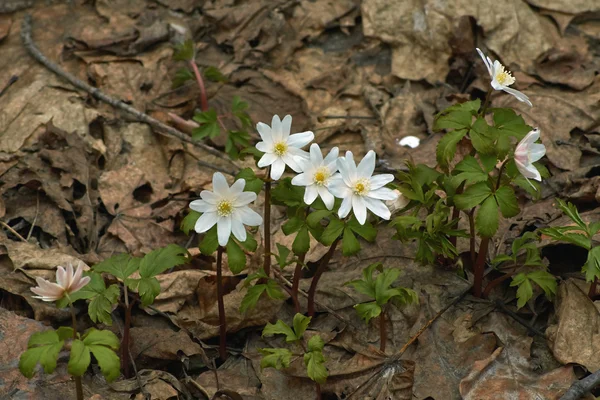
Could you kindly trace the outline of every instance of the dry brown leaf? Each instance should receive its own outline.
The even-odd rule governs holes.
[[[162,360],[180,360],[182,354],[186,356],[190,356],[204,353],[202,347],[191,339],[185,332],[181,330],[176,332],[170,329],[153,328],[144,326],[146,327],[135,327],[130,330],[132,344],[131,351],[132,355],[135,359],[142,358],[148,358]]]
[[[578,14],[590,11],[598,11],[598,5],[595,0],[525,0],[529,3],[534,6],[539,8],[557,11],[564,13],[574,14]]]
[[[572,363],[583,365],[590,371],[600,370],[600,313],[593,303],[578,285],[572,280],[567,280],[559,286],[556,303],[556,323],[550,326],[547,331],[547,335],[552,341],[550,345],[556,359],[565,364]]]

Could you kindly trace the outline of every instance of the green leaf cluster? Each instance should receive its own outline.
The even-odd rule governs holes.
[[[529,273],[520,273],[513,277],[510,287],[517,287],[517,304],[518,308],[522,308],[533,296],[533,291],[532,282],[538,285],[544,292],[547,298],[550,299],[556,294],[557,287],[556,278],[546,270],[539,270]]]
[[[258,244],[252,234],[248,234],[245,242],[240,242],[232,236],[230,238],[225,248],[225,251],[227,255],[227,264],[232,273],[237,274],[241,273],[246,268],[246,256],[244,249],[250,252],[254,252],[257,248]],[[199,244],[199,248],[202,254],[207,255],[212,255],[219,248],[217,229],[216,225],[209,230],[208,230]]]
[[[244,286],[249,286],[253,281],[258,280],[261,282],[250,287],[242,300],[240,307],[240,313],[245,313],[255,307],[262,294],[265,293],[272,299],[278,300],[282,300],[286,298],[285,294],[281,290],[276,282],[267,276],[263,269],[261,269],[256,273],[252,274],[247,277],[244,282]]]
[[[373,263],[362,271],[363,279],[348,282],[345,284],[353,287],[358,292],[368,296],[375,300],[371,302],[358,304],[355,308],[360,317],[368,324],[371,319],[380,315],[385,305],[391,301],[398,306],[415,303],[418,303],[418,296],[413,290],[405,288],[392,286],[400,274],[400,269],[383,269],[382,263]],[[380,272],[375,279],[373,275],[376,270]]]

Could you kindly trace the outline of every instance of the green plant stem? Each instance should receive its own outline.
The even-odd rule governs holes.
[[[379,318],[380,330],[380,351],[384,353],[385,353],[387,339],[386,318],[386,310],[384,306],[381,313]]]
[[[307,306],[308,316],[312,317],[315,313],[315,306],[314,299],[318,282],[326,267],[331,259],[334,252],[341,237],[338,237],[331,245],[328,251],[323,258],[316,271],[312,279],[310,287],[308,293],[308,304]]]
[[[123,336],[121,346],[121,364],[123,371],[123,373],[126,378],[132,378],[131,369],[131,364],[129,358],[130,336],[131,318],[131,314],[133,303],[130,304],[128,296],[128,289],[126,284],[123,285],[124,291],[125,315],[125,319],[123,331]]]
[[[592,283],[591,283],[588,295],[591,300],[592,298],[592,300],[596,297],[597,293],[597,289],[599,281],[597,276]]]
[[[267,170],[267,176],[265,180],[265,191],[264,214],[264,260],[263,269],[268,278],[270,277],[271,257],[271,234],[270,230],[271,214],[271,184],[270,173],[271,169],[270,166]]]
[[[200,107],[203,112],[208,111],[208,105],[207,96],[203,80],[198,68],[194,59],[191,59],[189,63],[194,73],[200,92]]]
[[[299,284],[302,273],[302,268],[306,257],[306,253],[299,255],[294,273],[292,285],[291,292],[292,301],[294,302],[295,310],[296,313],[300,313],[300,306],[298,298]]]
[[[227,331],[225,310],[224,305],[224,298],[222,278],[222,259],[223,247],[219,246],[217,250],[217,264],[216,268],[217,276],[217,293],[218,301],[219,323],[220,331],[219,354],[220,358],[224,361],[227,357],[226,344],[226,335]]]
[[[481,117],[485,117],[485,113],[487,112],[488,107],[490,103],[491,97],[492,91],[493,93],[493,89],[494,88],[490,87],[487,92],[483,107],[482,106],[482,110],[479,115]]]
[[[73,335],[73,340],[77,340],[77,326],[75,309],[73,305],[67,294],[67,299],[69,300],[70,310],[72,319]],[[74,376],[75,383],[76,387],[76,392],[77,400],[83,400],[83,392],[82,381],[80,376]]]
[[[474,266],[474,274],[473,293],[476,298],[481,298],[482,294],[482,290],[484,271],[484,265],[487,257],[487,253],[490,239],[489,237],[484,237],[481,241],[477,258],[476,262]]]

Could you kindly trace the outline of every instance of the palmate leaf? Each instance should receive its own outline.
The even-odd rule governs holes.
[[[488,179],[488,175],[483,169],[480,165],[478,161],[472,155],[467,155],[463,160],[456,165],[455,170],[459,172],[456,176],[459,182],[466,181],[467,184],[472,184],[485,181]]]
[[[262,335],[264,337],[269,337],[273,336],[277,334],[281,334],[286,336],[286,342],[292,342],[298,340],[298,339],[293,329],[281,320],[277,320],[275,324],[268,323],[263,330]]]
[[[510,285],[511,287],[517,286],[517,307],[520,309],[532,298],[533,294],[533,288],[530,281],[525,273],[519,273],[518,275],[514,276]]]
[[[111,313],[114,307],[117,303],[120,296],[120,290],[117,284],[112,284],[107,288],[101,275],[96,273],[92,273],[88,275],[91,279],[89,283],[79,291],[75,293],[80,298],[90,300],[88,307],[88,313],[93,322],[100,322],[109,326],[112,325],[112,320]]]
[[[265,368],[274,368],[278,370],[283,369],[289,367],[292,355],[291,351],[287,349],[283,348],[263,348],[258,350],[263,356],[260,364],[261,370]]]
[[[140,276],[144,278],[153,277],[162,273],[165,271],[178,265],[185,264],[188,260],[188,253],[186,249],[180,246],[174,244],[170,244],[165,247],[154,250],[144,256],[141,260],[139,267]]]
[[[447,167],[449,162],[454,158],[456,151],[457,145],[467,133],[467,129],[458,129],[445,134],[441,139],[436,149],[436,158],[439,165],[443,167]]]
[[[28,378],[33,378],[35,367],[39,363],[43,368],[46,373],[52,373],[56,368],[58,356],[64,344],[64,338],[61,339],[57,331],[51,330],[34,333],[30,338],[28,344],[28,349],[20,356],[19,368],[22,374]]]
[[[92,267],[93,271],[100,273],[108,273],[121,280],[125,280],[135,272],[138,270],[140,263],[140,258],[135,258],[127,254],[118,254],[120,255],[113,256],[97,264]]]
[[[371,319],[377,317],[381,314],[382,308],[375,302],[371,302],[367,303],[363,303],[355,305],[354,307],[358,315],[362,319],[368,324]]]
[[[455,196],[454,200],[455,206],[462,210],[467,210],[475,207],[480,204],[489,197],[492,193],[491,189],[486,182],[480,182],[468,187],[463,193]]]
[[[240,305],[240,313],[245,313],[249,310],[253,309],[256,305],[262,294],[266,293],[270,298],[280,300],[285,299],[285,295],[279,288],[276,282],[269,279],[266,284],[257,284],[249,288]],[[263,271],[263,279],[267,278]]]
[[[589,251],[588,256],[586,263],[583,267],[582,271],[585,273],[586,281],[591,282],[596,278],[600,279],[600,246],[596,246],[596,247]]]
[[[324,384],[328,376],[328,371],[325,365],[325,359],[322,351],[324,343],[319,335],[314,335],[309,341],[308,346],[308,350],[304,355],[304,360],[307,370],[307,374],[310,379],[320,384]]]

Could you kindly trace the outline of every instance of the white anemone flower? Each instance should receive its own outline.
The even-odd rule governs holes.
[[[297,160],[300,165],[302,172],[292,179],[292,184],[298,186],[305,186],[304,202],[308,205],[312,204],[316,198],[320,196],[328,210],[332,210],[335,200],[328,187],[335,175],[337,170],[337,160],[339,151],[337,147],[332,148],[324,159],[319,144],[313,143],[310,148],[309,159]]]
[[[57,284],[39,277],[35,279],[38,285],[39,286],[29,289],[38,296],[32,296],[46,302],[51,302],[59,300],[68,295],[78,291],[90,282],[91,278],[82,276],[83,272],[83,265],[80,263],[74,273],[72,264],[67,265],[66,270],[61,266],[57,266],[56,277]]]
[[[522,175],[526,178],[541,181],[541,174],[533,164],[544,156],[546,152],[546,148],[543,144],[535,143],[540,137],[540,130],[536,128],[531,131],[520,141],[515,150],[514,157],[517,168]]]
[[[201,233],[206,232],[216,224],[219,246],[226,246],[232,233],[239,241],[243,242],[248,238],[244,225],[253,226],[259,226],[262,222],[262,217],[248,206],[252,202],[257,198],[256,192],[244,192],[245,179],[238,179],[230,188],[222,173],[216,172],[213,176],[213,191],[203,190],[200,195],[201,199],[190,202],[190,209],[203,213],[197,221],[194,228],[196,232]]]
[[[515,82],[515,78],[511,75],[510,71],[507,71],[503,65],[497,60],[493,62],[489,57],[485,56],[483,52],[477,47],[477,51],[487,67],[490,77],[492,78],[491,85],[495,90],[502,90],[512,95],[520,101],[532,106],[532,103],[526,95],[519,91],[509,87],[511,85]]]
[[[396,189],[392,191],[397,194],[397,198],[394,200],[389,200],[385,202],[386,206],[390,209],[391,213],[404,209],[410,202],[410,199],[403,195],[399,190]]]
[[[260,169],[271,165],[271,179],[276,180],[280,179],[285,169],[286,165],[296,172],[302,172],[297,160],[297,158],[304,159],[308,158],[307,151],[300,150],[314,139],[314,133],[310,131],[303,132],[290,135],[292,119],[291,115],[286,115],[281,121],[278,115],[274,115],[272,119],[271,127],[260,121],[257,125],[257,130],[261,137],[262,141],[256,144],[256,148],[260,151],[265,153],[259,161],[258,166]]]
[[[373,176],[375,165],[375,152],[370,150],[356,167],[352,152],[348,151],[345,157],[340,157],[337,162],[340,176],[333,179],[329,186],[330,191],[337,197],[343,199],[338,214],[340,218],[345,218],[352,209],[360,225],[366,223],[367,209],[383,219],[390,220],[391,212],[383,201],[396,200],[398,196],[394,191],[384,186],[394,180],[393,174],[384,174]]]

